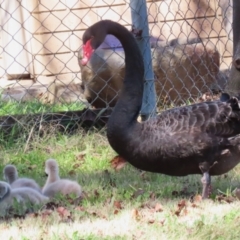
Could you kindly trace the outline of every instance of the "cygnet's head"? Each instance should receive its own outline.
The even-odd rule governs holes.
[[[8,194],[11,188],[9,184],[5,182],[1,181],[0,182],[0,201]]]
[[[13,165],[6,165],[4,168],[3,172],[4,178],[7,182],[11,183],[17,179],[18,177],[18,172],[15,166]]]
[[[57,161],[54,159],[48,159],[47,161],[46,159],[45,166],[45,173],[48,175],[55,173],[58,173],[59,172],[58,167]]]

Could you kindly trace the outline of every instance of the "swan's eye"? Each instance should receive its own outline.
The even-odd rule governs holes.
[[[94,51],[94,50],[91,45],[91,39],[87,41],[83,46],[83,57],[81,63],[82,65],[86,65],[90,59],[92,54]]]

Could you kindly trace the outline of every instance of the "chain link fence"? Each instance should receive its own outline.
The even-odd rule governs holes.
[[[121,87],[124,74],[124,53],[119,41],[109,34],[105,41],[95,53],[87,66],[80,66],[82,35],[86,29],[94,23],[102,19],[111,19],[127,27],[130,31],[134,31],[131,18],[130,0],[34,0],[30,1],[24,0],[12,1],[0,0],[1,32],[0,52],[1,126],[12,126],[17,123],[26,126],[43,122],[56,122],[65,129],[66,125],[73,127],[83,123],[93,126],[99,118],[104,125],[110,113],[109,107],[114,107]],[[155,82],[157,112],[170,107],[214,98],[226,85],[231,62],[233,48],[232,23],[232,0],[147,0],[149,31]]]

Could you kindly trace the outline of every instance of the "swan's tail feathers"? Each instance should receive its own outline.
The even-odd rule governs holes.
[[[220,96],[220,101],[229,103],[233,110],[239,111],[240,109],[240,97],[234,97],[236,96],[230,97],[231,96],[227,93],[222,93],[221,98]]]
[[[240,110],[240,105],[239,107],[240,101],[239,102],[238,98],[234,97],[231,97],[228,101],[230,104],[233,110],[238,111]]]
[[[240,148],[240,134],[237,135],[233,137],[228,138],[230,145],[234,147],[237,146],[239,146]]]

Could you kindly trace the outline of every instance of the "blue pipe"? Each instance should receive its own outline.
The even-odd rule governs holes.
[[[152,66],[152,59],[151,52],[149,31],[148,22],[148,18],[146,2],[145,0],[130,0],[131,15],[132,19],[132,23],[135,29],[140,30],[141,32],[140,36],[136,38],[138,44],[143,56],[144,62],[145,75],[144,80],[144,89],[142,105],[141,112],[141,116],[142,120],[145,120],[152,116],[156,115],[156,96],[154,78],[154,74]]]

